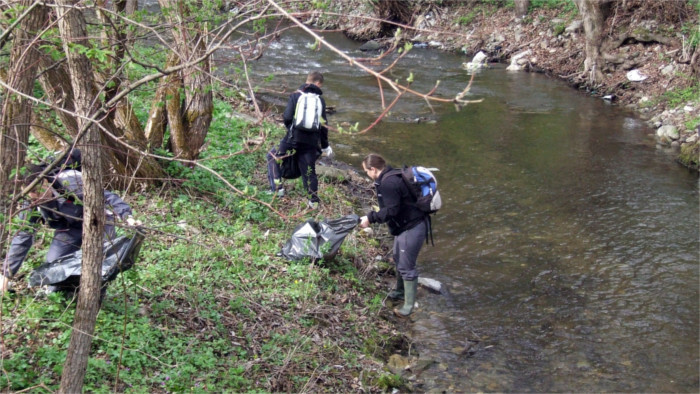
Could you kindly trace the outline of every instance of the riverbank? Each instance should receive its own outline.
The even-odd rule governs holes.
[[[566,81],[584,94],[608,101],[624,110],[634,111],[652,126],[659,146],[675,149],[682,165],[697,171],[700,152],[700,85],[698,81],[698,57],[691,58],[689,37],[697,27],[698,9],[689,9],[690,15],[673,19],[651,3],[634,8],[615,10],[615,16],[606,21],[607,68],[604,81],[599,86],[588,86],[580,72],[585,56],[583,24],[572,2],[553,2],[551,7],[542,6],[534,8],[523,18],[516,17],[512,8],[480,3],[467,5],[457,2],[446,2],[440,6],[427,2],[416,2],[412,8],[380,9],[369,2],[344,0],[332,3],[329,15],[318,11],[302,21],[323,28],[341,29],[352,38],[364,41],[373,40],[382,46],[391,39],[397,26],[402,27],[404,40],[442,50],[465,53],[465,63],[480,51],[486,54],[489,62],[507,63],[518,72],[537,72]],[[383,23],[383,19],[394,20],[395,24]]]

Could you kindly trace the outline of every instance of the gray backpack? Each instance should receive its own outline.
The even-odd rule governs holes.
[[[293,122],[294,129],[310,132],[318,132],[320,129],[322,114],[322,103],[319,95],[312,93],[299,91],[301,94],[297,102]]]

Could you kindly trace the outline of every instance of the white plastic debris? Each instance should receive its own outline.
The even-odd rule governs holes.
[[[635,82],[639,82],[644,80],[648,78],[649,77],[641,73],[638,69],[634,69],[634,70],[629,71],[626,75],[629,81]]]

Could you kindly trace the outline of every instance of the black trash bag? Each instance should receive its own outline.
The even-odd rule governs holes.
[[[82,261],[82,249],[71,254],[60,258],[52,262],[44,263],[32,271],[29,280],[30,286],[52,285],[57,290],[74,290],[79,286]],[[113,240],[104,243],[104,259],[102,265],[101,275],[103,285],[108,282],[114,280],[119,273],[128,270],[133,266],[138,255],[145,235],[139,231],[135,231],[132,237],[121,236]]]
[[[319,258],[329,259],[335,256],[348,233],[358,225],[360,216],[353,214],[336,219],[324,220],[318,223],[313,220],[308,220],[304,223],[296,227],[291,238],[283,247],[281,254],[289,260],[299,260],[304,258],[321,259]]]
[[[298,162],[297,156],[296,154],[290,155],[282,159],[280,166],[280,176],[285,179],[295,179],[301,177],[301,171],[299,167]]]

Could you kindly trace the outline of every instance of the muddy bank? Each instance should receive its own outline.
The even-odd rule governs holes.
[[[403,30],[402,38],[418,45],[465,54],[465,63],[480,51],[487,55],[488,61],[510,64],[522,72],[539,72],[567,82],[582,93],[610,101],[614,105],[640,114],[656,131],[656,138],[660,146],[673,147],[678,153],[682,164],[697,171],[700,151],[700,101],[698,97],[698,56],[693,56],[683,32],[688,22],[697,21],[697,10],[686,10],[690,14],[674,17],[659,14],[662,10],[652,5],[616,10],[606,22],[605,54],[607,63],[604,82],[598,86],[589,86],[581,72],[585,56],[583,24],[574,7],[556,9],[540,8],[532,10],[526,17],[518,18],[511,8],[498,8],[484,4],[466,4],[455,2],[438,6],[432,3],[417,2],[410,8],[380,9],[369,2],[354,0],[335,1],[325,14],[318,11],[302,14],[305,23],[324,29],[341,29],[351,38],[363,41],[374,41],[380,49],[391,40],[398,26]],[[383,22],[388,17],[393,23]]]

